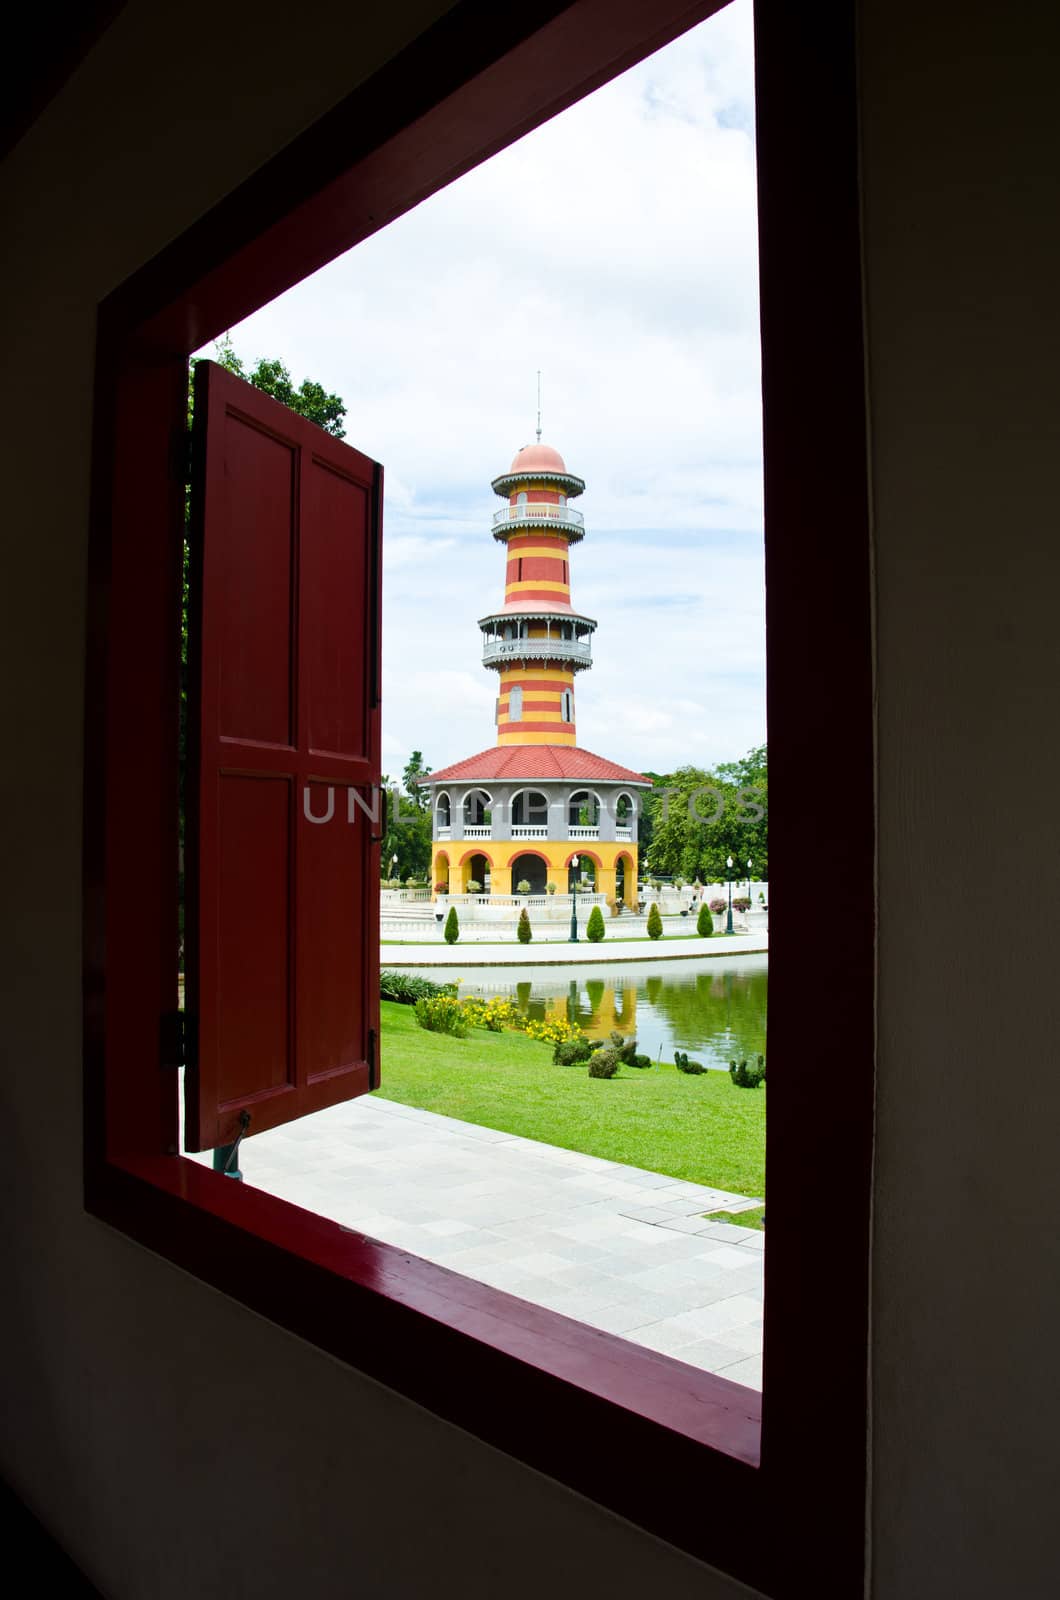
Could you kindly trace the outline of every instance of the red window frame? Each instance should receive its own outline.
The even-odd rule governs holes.
[[[858,1593],[863,1579],[867,1432],[868,1258],[874,1055],[874,798],[870,557],[862,338],[853,0],[759,0],[756,16],[771,771],[771,992],[764,1396],[474,1283],[204,1169],[177,1154],[176,1087],[160,1044],[160,1019],[173,1009],[176,961],[176,740],[186,355],[435,190],[719,8],[709,0],[580,0],[502,8],[464,0],[101,304],[99,313],[86,698],[85,869],[85,1197],[88,1210],[274,1321],[663,1538],[772,1595]],[[843,781],[829,818],[829,869],[845,887],[844,941],[830,949],[830,1029],[807,1042],[801,1030],[813,974],[798,923],[797,878],[819,826],[819,793],[806,782],[804,752],[826,748]],[[809,1248],[798,1208],[809,1176],[824,1170],[843,1201],[830,1218],[827,1251]],[[828,1342],[823,1360],[815,1307],[826,1307]],[[814,1097],[827,1082],[843,1082],[843,1096]]]

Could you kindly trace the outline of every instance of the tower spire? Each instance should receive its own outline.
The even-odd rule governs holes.
[[[536,440],[540,445],[542,432],[541,417],[541,372],[538,368],[537,375],[537,417]]]

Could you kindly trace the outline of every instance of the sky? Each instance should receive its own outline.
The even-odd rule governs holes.
[[[761,428],[751,4],[735,0],[725,10],[447,188],[231,330],[232,345],[243,359],[282,358],[297,383],[307,375],[343,396],[347,441],[385,465],[383,770],[397,775],[414,748],[436,769],[494,744],[495,673],[483,670],[477,620],[503,600],[504,550],[490,535],[494,479],[535,435],[537,371],[542,373],[542,436],[585,481],[586,538],[571,553],[572,602],[598,621],[592,670],[576,678],[578,744],[629,766],[658,772],[734,759],[765,740]]]

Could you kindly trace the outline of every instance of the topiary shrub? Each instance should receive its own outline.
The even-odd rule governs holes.
[[[586,938],[592,943],[601,942],[605,936],[605,926],[601,910],[598,904],[592,908],[586,927]]]
[[[546,883],[546,891],[550,896],[556,894],[557,886],[555,882],[551,880]]]
[[[751,901],[749,897],[745,896],[739,896],[733,898],[733,908],[741,913],[745,913],[750,909]]]
[[[731,1061],[729,1067],[729,1075],[734,1086],[751,1089],[757,1089],[766,1079],[765,1057],[758,1055],[754,1066],[749,1066],[746,1058],[739,1062]]]
[[[466,886],[468,894],[476,894],[480,892],[482,888],[482,884],[477,880],[473,879],[469,879]]]
[[[628,1063],[630,1066],[639,1069],[645,1069],[653,1067],[654,1063],[651,1057],[643,1054],[633,1054]]]
[[[456,907],[451,905],[444,926],[444,940],[450,945],[458,941],[459,935],[459,921]]]
[[[528,895],[531,890],[531,884],[527,879],[521,879],[516,886],[517,892],[524,895]]]
[[[696,927],[698,935],[704,937],[712,936],[714,927],[712,915],[708,904],[702,903],[698,914]]]
[[[553,1060],[555,1064],[564,1065],[571,1065],[580,1063],[589,1059],[593,1051],[592,1043],[583,1036],[579,1038],[561,1041],[555,1046]]]
[[[678,1051],[675,1054],[675,1064],[680,1072],[690,1075],[701,1075],[708,1070],[697,1060],[690,1059],[686,1053]]]
[[[613,1046],[607,1046],[593,1052],[589,1060],[588,1075],[593,1078],[609,1079],[614,1077],[618,1069],[619,1061],[618,1053]]]
[[[528,944],[532,939],[532,929],[527,909],[524,905],[520,913],[517,926],[517,939],[522,944]]]
[[[657,940],[662,936],[663,930],[662,920],[657,901],[652,903],[647,920],[647,934],[650,939]]]
[[[709,902],[709,909],[713,914],[718,915],[726,911],[726,901],[722,898],[716,897]]]

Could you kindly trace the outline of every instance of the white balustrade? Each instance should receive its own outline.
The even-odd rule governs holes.
[[[569,826],[567,835],[570,840],[597,840],[600,836],[599,826]]]
[[[490,825],[464,825],[463,834],[465,839],[490,839],[492,830]]]
[[[512,524],[555,524],[565,528],[576,530],[580,534],[584,529],[584,515],[571,507],[548,502],[541,503],[527,502],[528,503],[504,506],[493,515],[492,524],[495,533]]]
[[[548,840],[548,825],[513,825],[511,831],[513,839],[533,839]]]
[[[633,835],[633,831],[631,827],[624,827],[620,825],[616,825],[616,840],[621,841],[627,841],[632,839]]]
[[[589,640],[570,640],[542,637],[511,639],[486,636],[483,642],[483,663],[489,664],[499,660],[515,660],[532,658],[536,660],[568,660],[587,663],[591,662],[591,644]]]

